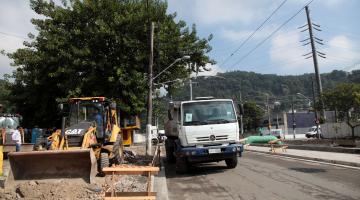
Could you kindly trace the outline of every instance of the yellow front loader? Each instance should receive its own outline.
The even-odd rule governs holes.
[[[118,116],[120,112],[118,110],[115,103],[103,97],[85,97],[81,98],[73,98],[69,99],[69,111],[67,117],[63,117],[62,124],[62,129],[57,130],[49,136],[47,146],[39,149],[48,149],[29,152],[14,152],[9,154],[9,158],[11,169],[6,185],[11,185],[13,181],[26,180],[32,180],[62,178],[81,178],[88,182],[92,182],[92,178],[97,174],[102,173],[102,169],[111,165],[121,163],[123,155],[123,147],[121,134],[120,121]],[[139,128],[138,118],[136,117],[137,125],[132,128]]]

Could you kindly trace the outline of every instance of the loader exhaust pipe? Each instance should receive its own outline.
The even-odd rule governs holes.
[[[65,129],[66,117],[64,116],[62,117],[61,128],[61,137],[64,138],[65,134]]]

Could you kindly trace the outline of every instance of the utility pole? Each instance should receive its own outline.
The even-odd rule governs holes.
[[[315,46],[315,42],[319,44],[323,45],[322,40],[313,36],[313,29],[317,30],[318,31],[322,31],[318,28],[321,26],[314,24],[312,24],[311,21],[310,16],[310,12],[308,6],[305,6],[306,13],[307,19],[307,24],[309,33],[309,37],[312,51],[311,54],[312,54],[313,62],[315,70],[315,76],[317,83],[317,90],[321,107],[321,115],[324,119],[326,118],[324,104],[322,96],[322,86],[321,79],[319,71],[318,64],[317,55],[319,54],[320,57],[325,58],[325,54],[317,51]],[[313,27],[313,25],[315,26],[317,27]]]
[[[242,94],[240,90],[240,132],[242,136],[244,133],[243,118],[243,113],[244,115],[243,111],[244,112],[242,100]]]
[[[192,101],[193,100],[193,96],[192,85],[192,80],[190,76],[189,81],[190,95],[190,100]]]
[[[296,123],[295,119],[294,104],[294,98],[295,97],[291,96],[292,99],[291,100],[292,116],[293,128],[293,139],[297,138],[295,137],[296,133]]]
[[[319,127],[319,122],[317,110],[315,107],[316,107],[316,103],[315,90],[313,77],[311,77],[312,88],[313,102],[314,107],[315,121],[314,119],[317,129],[317,135],[320,140]]]
[[[270,112],[269,99],[269,95],[268,94],[266,95],[267,99],[267,105],[268,119],[268,128],[270,134],[271,126],[271,119]]]
[[[148,109],[147,116],[146,135],[146,155],[151,155],[152,153],[151,135],[152,123],[152,116],[153,112],[152,105],[152,100],[153,80],[153,49],[154,41],[153,43],[154,37],[154,22],[150,22],[150,52],[149,57],[148,76]]]

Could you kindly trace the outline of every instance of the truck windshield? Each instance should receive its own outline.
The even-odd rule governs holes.
[[[232,101],[205,101],[201,102],[191,102],[182,104],[183,110],[183,125],[186,126],[200,125],[211,124],[216,124],[231,123],[236,122],[236,116],[234,110]]]

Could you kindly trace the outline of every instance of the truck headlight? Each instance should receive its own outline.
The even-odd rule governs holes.
[[[232,150],[234,152],[236,152],[237,148],[235,147],[233,147]]]

